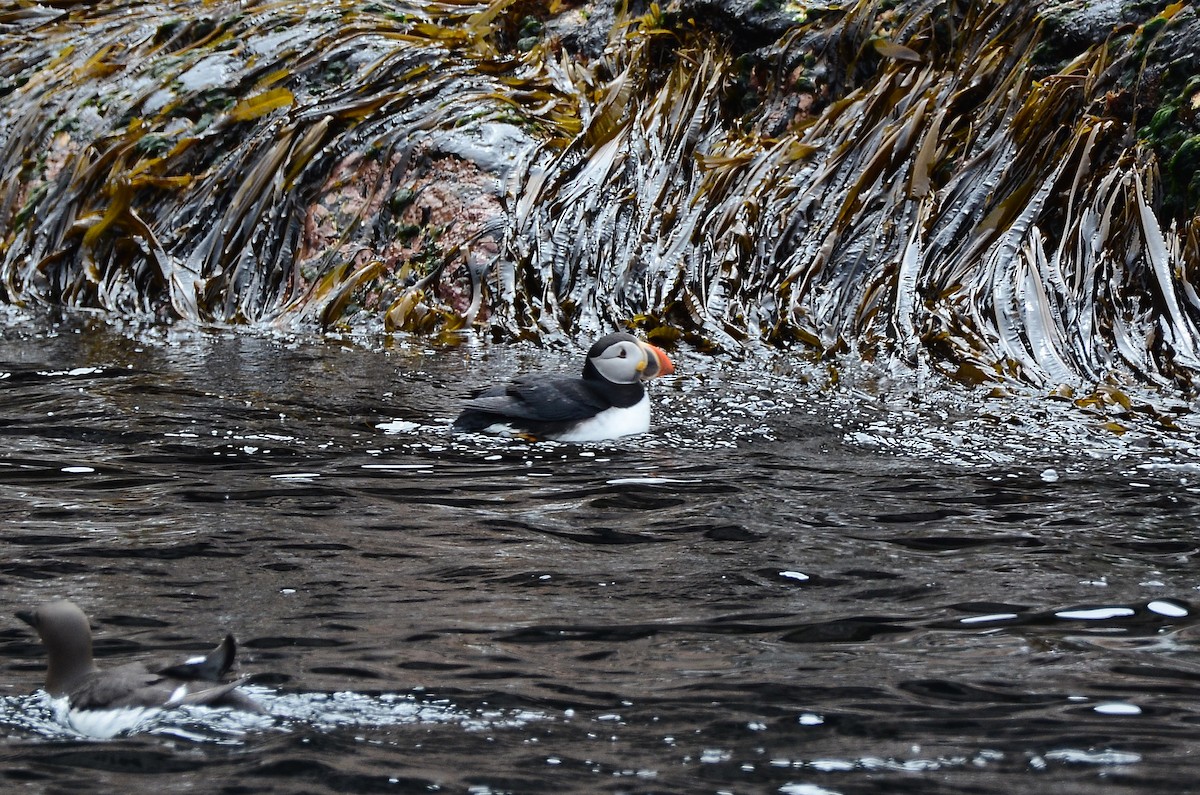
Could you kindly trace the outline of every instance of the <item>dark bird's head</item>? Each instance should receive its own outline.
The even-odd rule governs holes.
[[[66,599],[43,604],[31,611],[24,610],[16,612],[16,616],[36,630],[47,650],[47,672],[45,688],[53,696],[63,695],[82,677],[96,670],[93,660],[91,629],[86,616],[78,606]]]
[[[628,333],[616,332],[605,336],[595,342],[588,352],[583,372],[584,379],[601,379],[617,384],[630,384],[647,381],[659,376],[669,375],[674,372],[673,364],[664,351],[654,345],[640,340]]]

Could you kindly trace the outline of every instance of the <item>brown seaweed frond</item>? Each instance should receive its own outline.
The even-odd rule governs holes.
[[[0,144],[0,162],[25,165],[0,191],[0,218],[4,222],[0,264],[9,300],[46,302],[208,322],[254,322],[296,316],[330,320],[329,306],[346,308],[344,281],[361,286],[389,276],[400,264],[365,270],[357,252],[389,249],[399,221],[378,212],[405,183],[413,151],[430,136],[503,111],[495,97],[500,81],[476,66],[476,58],[507,59],[493,47],[485,2],[398,3],[393,5],[197,2],[161,8],[145,4],[110,4],[31,20],[28,29],[6,39],[0,70],[9,87]],[[355,201],[343,201],[334,231],[317,241],[312,240],[312,204],[339,186],[329,180],[348,161],[378,163],[368,184],[352,186]]]
[[[496,292],[507,327],[563,328],[582,334],[630,319],[673,326],[699,342],[729,347],[760,338],[784,345],[797,341],[822,353],[855,348],[861,355],[918,365],[925,361],[970,381],[1015,378],[1047,387],[1133,379],[1189,387],[1196,373],[1198,306],[1185,274],[1188,237],[1156,220],[1153,156],[1131,139],[1124,120],[1097,113],[1120,53],[1118,42],[1095,44],[1050,74],[1039,61],[1044,26],[1035,9],[1012,3],[908,4],[903,15],[860,1],[835,22],[799,28],[780,44],[759,111],[744,118],[729,114],[720,97],[732,87],[732,61],[720,40],[681,30],[666,77],[659,72],[661,39],[627,42],[609,87],[624,112],[592,123],[567,147],[532,159],[511,192],[514,223],[508,242],[516,268]],[[808,94],[808,110],[781,127],[777,112],[797,107],[796,92]],[[799,80],[794,64],[826,66]]]

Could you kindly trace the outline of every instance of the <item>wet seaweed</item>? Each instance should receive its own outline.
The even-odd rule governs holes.
[[[812,50],[841,77],[825,87],[801,85],[828,104],[792,121],[785,135],[766,134],[776,108],[730,120],[714,100],[729,72],[729,56],[702,32],[680,31],[669,77],[654,84],[651,50],[661,39],[643,38],[624,48],[613,91],[641,82],[617,132],[588,137],[531,162],[517,195],[509,246],[529,280],[513,326],[556,318],[568,329],[586,331],[625,318],[650,319],[725,348],[758,339],[835,354],[852,348],[865,357],[933,366],[966,381],[1018,380],[1045,388],[1149,381],[1191,393],[1195,370],[1197,306],[1186,273],[1188,231],[1160,223],[1155,208],[1158,162],[1118,119],[1097,113],[1096,98],[1109,88],[1120,45],[1112,40],[1091,47],[1053,74],[1034,77],[1035,56],[1044,42],[1040,20],[1031,9],[1016,3],[907,4],[902,14],[861,2],[818,36],[803,27],[777,47],[775,63],[798,64]],[[795,69],[778,73],[765,93],[784,109]]]
[[[170,8],[179,17],[162,23],[160,8],[110,3],[45,24],[39,16],[23,49],[5,64],[23,112],[3,129],[3,162],[23,165],[23,174],[4,183],[4,285],[9,299],[101,308],[119,314],[146,314],[201,322],[250,323],[313,319],[331,323],[345,309],[354,288],[402,271],[406,253],[389,249],[397,226],[377,223],[378,207],[402,186],[413,151],[433,130],[450,129],[500,110],[495,79],[474,69],[471,51],[488,51],[487,3],[418,4],[238,4],[198,3]],[[328,233],[314,230],[313,208],[338,193],[339,214]],[[61,55],[50,55],[63,40],[72,42]]]
[[[432,335],[474,328],[500,339],[588,338],[611,326],[634,326],[663,341],[730,350],[762,342],[827,356],[850,352],[889,368],[932,368],[969,383],[1018,382],[1091,405],[1136,407],[1123,390],[1140,383],[1186,398],[1193,394],[1200,365],[1197,222],[1192,178],[1195,81],[1156,61],[1196,20],[1178,3],[1069,50],[1046,32],[1049,12],[1016,2],[861,2],[799,14],[785,36],[755,48],[722,18],[654,5],[619,16],[601,55],[571,52],[547,25],[573,9],[556,2],[343,2],[313,6],[290,2],[172,4],[169,9],[122,2],[14,10],[0,15],[0,165],[0,266],[4,298],[206,323],[365,325]],[[505,129],[504,165],[484,169],[454,136]]]

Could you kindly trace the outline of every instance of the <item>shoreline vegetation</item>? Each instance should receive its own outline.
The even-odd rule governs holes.
[[[1015,384],[1102,407],[1131,410],[1130,388],[1159,394],[1177,413],[1190,412],[1200,378],[1200,47],[1198,12],[1185,3],[856,2],[830,6],[772,2],[573,3],[565,2],[306,2],[294,0],[19,2],[0,16],[0,301],[95,309],[114,316],[198,323],[402,331],[450,341],[464,328],[498,340],[584,339],[624,326],[663,344],[727,351],[761,343],[827,357],[847,353],[889,367],[927,367],[966,384]]]

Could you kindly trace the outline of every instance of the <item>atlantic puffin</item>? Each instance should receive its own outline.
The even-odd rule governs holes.
[[[643,384],[651,379],[674,373],[674,365],[661,349],[630,334],[618,332],[609,334],[596,341],[587,353],[581,377],[575,378],[541,374],[519,376],[510,383],[487,388],[468,401],[451,427],[458,432],[485,432],[570,442],[600,441],[646,432],[650,425],[650,401]]]
[[[60,703],[55,707],[62,722],[81,734],[105,739],[136,728],[142,720],[162,710],[188,705],[222,706],[255,713],[265,712],[255,701],[237,689],[243,680],[222,681],[234,662],[236,643],[232,635],[227,635],[219,645],[207,655],[162,668],[150,668],[136,662],[108,669],[99,669],[93,660],[91,628],[83,611],[68,599],[41,604],[33,611],[20,610],[15,615],[36,630],[46,648],[48,661],[44,688],[51,697]]]

